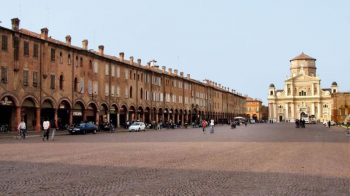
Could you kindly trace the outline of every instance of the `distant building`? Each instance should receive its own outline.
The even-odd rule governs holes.
[[[316,59],[309,56],[303,53],[290,60],[290,76],[285,80],[283,89],[276,89],[274,84],[269,85],[268,96],[269,119],[276,122],[287,121],[293,122],[298,118],[314,116],[319,121],[330,120],[331,118],[332,99],[331,95],[338,92],[338,87],[336,82],[332,82],[331,88],[321,89],[321,82],[320,78],[316,76]]]
[[[262,101],[257,99],[254,99],[250,97],[247,97],[246,100],[246,115],[248,119],[253,119],[257,121],[263,120],[262,119]]]
[[[11,29],[0,26],[0,110],[1,115],[0,125],[7,125],[14,131],[21,118],[26,121],[29,129],[40,130],[41,120],[48,118],[57,126],[62,127],[84,121],[91,121],[97,124],[110,122],[117,127],[125,125],[129,121],[139,120],[148,123],[156,122],[197,123],[203,118],[212,119],[219,121],[226,121],[237,115],[243,115],[245,110],[245,97],[229,88],[208,80],[202,82],[191,78],[189,74],[185,74],[164,66],[160,68],[152,63],[142,64],[140,59],[134,60],[134,57],[124,58],[124,53],[120,52],[118,57],[104,53],[104,46],[100,45],[97,51],[88,48],[88,40],[83,40],[80,48],[71,44],[71,36],[67,35],[64,42],[50,37],[48,28],[42,28],[40,34],[21,28],[19,18],[13,18]]]
[[[332,102],[333,100],[332,107],[332,120],[338,123],[350,123],[350,92],[340,92],[332,94]]]

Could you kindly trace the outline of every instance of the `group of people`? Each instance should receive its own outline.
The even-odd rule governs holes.
[[[206,130],[207,125],[208,126],[210,127],[210,133],[214,133],[214,128],[215,124],[213,119],[210,120],[210,123],[204,119],[203,119],[201,124],[202,126],[202,130],[204,134]]]
[[[49,140],[50,132],[50,128],[52,128],[50,121],[47,119],[45,119],[42,124],[42,130],[43,128],[42,136],[42,140],[45,141],[45,140],[47,141]],[[24,120],[25,119],[21,119],[21,120],[17,127],[17,130],[21,139],[26,139],[27,133],[27,126]],[[55,133],[55,129],[51,129],[52,131],[51,135],[51,139],[53,140]]]
[[[303,119],[298,120],[300,119],[296,119],[295,124],[296,124],[296,128],[305,128],[305,120]]]

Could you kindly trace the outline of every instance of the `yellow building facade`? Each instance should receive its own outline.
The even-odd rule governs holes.
[[[281,122],[283,121],[292,122],[303,117],[313,117],[318,121],[331,120],[332,96],[333,93],[337,93],[338,89],[337,83],[333,82],[330,88],[321,89],[321,79],[316,74],[316,59],[309,56],[303,53],[290,60],[290,74],[284,83],[283,89],[276,89],[275,84],[270,84],[268,91],[269,120],[276,122]]]

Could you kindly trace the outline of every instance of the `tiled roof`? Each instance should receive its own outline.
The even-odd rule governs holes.
[[[307,55],[306,54],[302,52],[301,54],[297,56],[290,60],[290,61],[299,60],[314,60],[315,62],[316,59]]]

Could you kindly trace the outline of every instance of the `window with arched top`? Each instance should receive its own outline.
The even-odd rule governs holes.
[[[63,90],[63,88],[64,76],[62,75],[60,75],[59,82],[59,89],[62,90]]]
[[[132,86],[130,86],[129,95],[130,98],[132,98]]]
[[[273,95],[273,91],[270,91],[270,95]]]
[[[72,64],[71,63],[71,56],[72,55],[68,54],[68,65]]]

